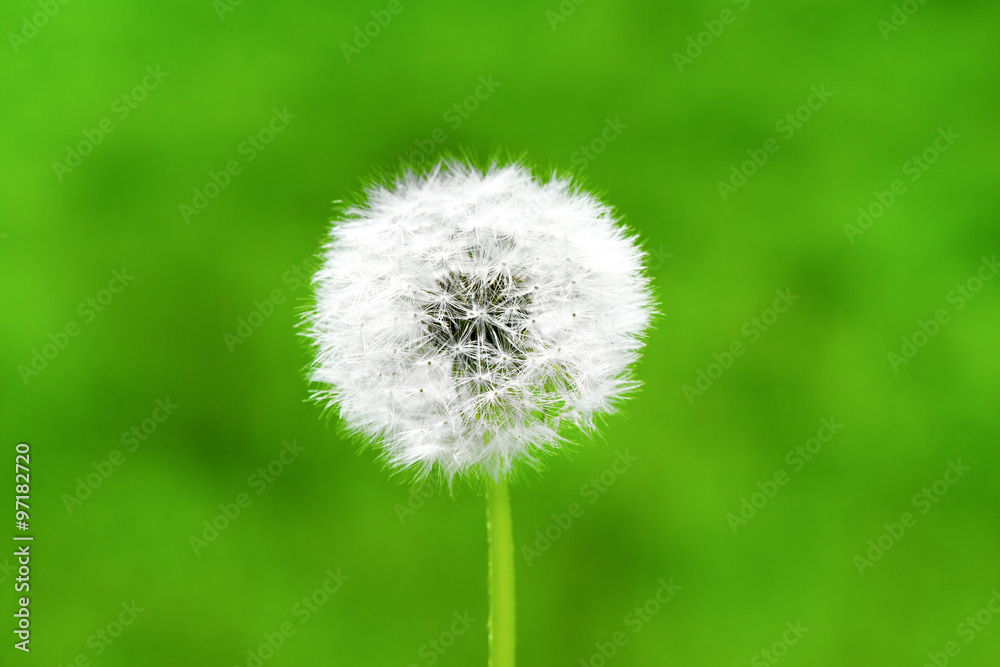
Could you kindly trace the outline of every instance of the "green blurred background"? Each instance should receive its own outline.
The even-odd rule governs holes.
[[[998,407],[1000,280],[975,283],[984,261],[1000,252],[997,3],[729,2],[438,3],[428,2],[153,3],[12,0],[4,3],[0,119],[1,432],[10,467],[18,441],[31,443],[32,653],[13,650],[13,546],[0,553],[5,665],[253,665],[268,634],[295,629],[265,665],[483,665],[486,659],[484,502],[474,488],[424,499],[390,477],[306,399],[309,350],[295,326],[311,295],[301,280],[327,231],[332,201],[354,197],[368,175],[444,151],[525,155],[544,170],[573,171],[612,203],[646,243],[662,312],[637,371],[645,387],[597,437],[513,488],[515,542],[532,548],[546,529],[556,538],[535,557],[517,553],[521,665],[764,665],[904,665],[923,665],[955,641],[951,665],[996,665],[1000,659],[1000,620],[964,627],[1000,588]],[[805,446],[826,417],[844,426],[802,469],[786,453]],[[671,577],[682,588],[636,632],[635,612]],[[724,198],[718,185],[760,151],[772,139],[766,163]],[[941,309],[946,319],[905,364],[889,361]],[[350,578],[303,620],[303,603],[338,569]],[[304,449],[263,487],[255,472],[278,458],[286,441]],[[204,526],[240,497],[252,501],[212,541]],[[600,493],[593,484],[626,449],[637,460]],[[857,235],[858,210],[893,196],[892,204]],[[799,297],[775,322],[768,313],[778,289]],[[111,643],[123,605],[144,610]],[[932,485],[958,460],[970,470],[953,484]],[[736,341],[745,351],[725,369],[710,366]],[[906,511],[915,517],[900,540],[884,534]],[[744,498],[762,505],[745,525],[734,522]],[[627,641],[608,661],[598,651],[621,630]],[[702,395],[686,394],[701,372],[718,376]],[[868,567],[857,563],[880,538],[888,550]],[[584,510],[564,531],[555,521],[574,502]],[[134,277],[120,293],[102,292],[121,270]],[[781,645],[796,621],[809,630],[794,645]],[[158,399],[177,406],[162,423],[153,422]],[[476,620],[453,637],[455,612]],[[925,172],[910,162],[929,148]]]

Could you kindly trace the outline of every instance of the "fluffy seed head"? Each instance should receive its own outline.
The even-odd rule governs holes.
[[[334,223],[321,268],[314,277],[317,304],[308,317],[309,334],[317,348],[311,378],[322,387],[313,396],[339,411],[347,428],[379,443],[388,464],[423,477],[436,472],[449,481],[457,475],[501,477],[510,473],[517,462],[536,463],[540,454],[560,446],[562,426],[593,429],[595,415],[612,412],[617,401],[637,385],[628,368],[638,355],[654,307],[642,265],[643,253],[606,205],[557,176],[544,183],[519,164],[479,170],[457,162],[441,162],[427,174],[404,173],[391,186],[370,186],[366,203],[350,208]]]

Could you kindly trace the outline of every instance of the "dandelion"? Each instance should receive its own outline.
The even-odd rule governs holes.
[[[406,172],[390,185],[369,187],[365,203],[348,208],[332,229],[322,266],[315,276],[316,306],[307,323],[317,351],[311,377],[321,387],[313,397],[338,410],[347,429],[378,445],[388,466],[423,479],[434,474],[451,484],[456,477],[487,480],[491,563],[491,663],[513,665],[513,564],[507,480],[519,465],[535,467],[544,456],[564,444],[569,430],[592,431],[599,416],[610,413],[637,384],[630,371],[653,313],[653,302],[642,264],[644,253],[606,205],[560,176],[543,182],[519,163],[479,169],[454,161],[443,161],[425,174]]]
[[[636,358],[651,315],[651,298],[642,267],[642,252],[604,204],[560,178],[541,184],[523,166],[492,167],[484,173],[457,163],[443,163],[422,177],[408,172],[391,187],[371,187],[366,205],[353,207],[334,225],[323,265],[315,277],[317,303],[309,324],[318,351],[311,378],[325,387],[316,396],[339,410],[347,428],[379,443],[389,465],[424,476],[436,471],[449,479],[457,475],[498,479],[509,476],[516,462],[535,464],[541,455],[558,446],[563,425],[592,430],[596,414],[612,412],[616,403],[635,385],[628,368]]]

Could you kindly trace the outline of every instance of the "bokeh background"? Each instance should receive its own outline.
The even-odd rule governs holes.
[[[163,3],[10,0],[2,6],[0,137],[0,423],[8,471],[19,440],[31,444],[32,653],[13,650],[13,546],[0,553],[5,665],[483,665],[486,659],[485,504],[475,488],[432,496],[393,480],[308,401],[308,347],[295,326],[311,295],[305,280],[328,227],[333,201],[354,198],[371,174],[395,170],[403,158],[426,165],[445,151],[528,156],[543,171],[570,171],[609,200],[645,241],[662,312],[637,371],[645,386],[597,437],[513,488],[521,665],[599,665],[616,631],[627,637],[608,665],[924,665],[954,642],[950,665],[996,665],[1000,656],[1000,624],[986,608],[1000,584],[998,405],[1000,285],[985,262],[1000,253],[998,5],[988,2],[551,2],[465,3],[421,0],[269,3],[229,0]],[[799,469],[793,452],[816,435],[824,418],[844,426]],[[670,578],[682,589],[639,625],[634,614]],[[270,483],[252,476],[278,458],[286,441],[302,448]],[[767,314],[779,289],[798,297],[784,314]],[[711,366],[736,341],[745,352],[725,368]],[[569,528],[552,527],[574,502],[584,509]],[[334,594],[316,593],[337,570],[348,578]],[[295,629],[275,652],[260,648],[283,627]],[[219,515],[242,495],[251,501],[231,522]],[[626,450],[636,461],[622,474],[607,473]],[[914,519],[897,540],[888,531],[907,511]],[[526,555],[546,530],[556,537],[533,558]],[[766,145],[773,149],[762,166],[742,165]],[[950,461],[970,470],[943,483]],[[902,363],[904,337],[921,346]],[[157,400],[176,405],[160,423]]]

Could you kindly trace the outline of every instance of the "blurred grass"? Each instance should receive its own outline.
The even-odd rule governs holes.
[[[9,38],[40,5],[16,0],[0,9],[6,44],[0,51],[0,278],[2,282],[0,421],[5,442],[32,444],[33,652],[27,660],[6,645],[2,664],[70,664],[79,653],[103,665],[240,664],[288,619],[297,630],[266,664],[430,665],[433,641],[465,610],[478,620],[435,663],[470,666],[485,663],[485,542],[482,499],[469,489],[429,499],[401,524],[397,514],[411,490],[392,481],[308,403],[303,371],[310,354],[294,326],[310,295],[285,274],[319,250],[333,202],[357,192],[366,174],[390,168],[440,127],[447,137],[435,150],[522,153],[545,169],[580,170],[572,157],[616,117],[629,127],[581,172],[664,259],[653,269],[663,313],[638,370],[646,387],[598,437],[513,489],[515,541],[526,546],[574,501],[586,512],[535,561],[518,560],[521,664],[574,665],[589,659],[670,576],[684,588],[612,659],[616,665],[745,663],[781,638],[787,620],[810,629],[781,661],[786,665],[917,664],[959,640],[963,665],[996,665],[1000,636],[991,624],[966,645],[955,627],[983,607],[1000,582],[997,475],[1000,284],[990,282],[956,313],[946,295],[1000,249],[996,34],[1000,12],[994,3],[926,4],[885,40],[877,25],[894,11],[892,3],[752,3],[681,73],[673,55],[732,3],[583,3],[552,30],[545,14],[558,4],[410,3],[348,63],[341,45],[385,3],[241,3],[221,21],[212,2],[66,4],[16,52]],[[852,562],[957,458],[973,469],[862,577]],[[779,468],[832,415],[846,427],[734,536],[725,518]],[[843,230],[944,127],[962,135],[854,244]],[[681,393],[713,360],[786,287],[801,298],[692,405]],[[62,499],[168,396],[181,407],[80,505],[69,514]],[[898,374],[885,358],[941,307],[953,318]],[[782,147],[726,202],[716,183],[773,135]],[[187,539],[248,489],[254,502],[197,557]],[[108,116],[116,128],[60,183],[51,164]],[[177,209],[232,159],[243,169],[188,225]],[[26,386],[17,370],[72,320],[82,331]],[[276,289],[288,299],[230,354],[223,337]],[[293,437],[307,450],[258,496],[247,481]],[[790,140],[777,135],[774,124],[806,101],[814,84],[835,93]],[[76,310],[124,266],[136,279],[88,324]],[[580,488],[627,449],[640,459],[591,505]],[[87,641],[133,599],[146,610],[101,655]],[[339,568],[351,579],[303,625],[291,610]],[[249,164],[238,147],[285,107],[297,117]],[[112,104],[158,65],[169,75],[123,120]],[[456,130],[443,115],[491,74],[500,84]],[[4,614],[13,613],[12,575],[1,569]]]

